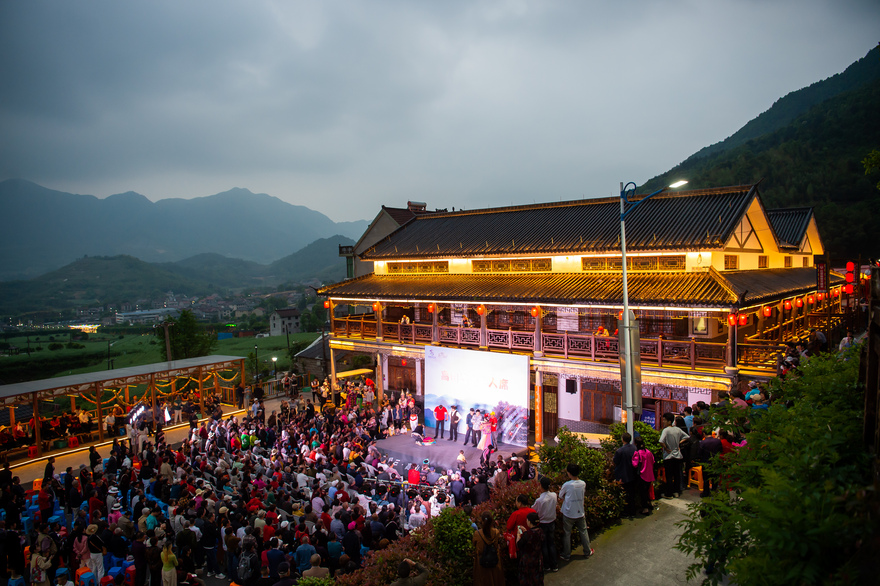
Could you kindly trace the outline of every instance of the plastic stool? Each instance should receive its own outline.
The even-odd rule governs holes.
[[[59,515],[54,515],[48,519],[48,522],[50,526],[55,524],[56,523],[62,524],[62,517]]]
[[[77,579],[76,586],[97,586],[95,574],[89,571],[82,574],[78,574]]]
[[[38,447],[36,446],[29,446],[28,449],[28,456],[30,459],[37,458],[38,456]]]
[[[39,478],[33,481],[33,486],[32,490],[36,491],[40,491],[42,487],[43,479]]]
[[[694,486],[701,491],[703,487],[703,481],[702,466],[695,466],[690,469],[689,473],[688,486]]]
[[[656,476],[656,480],[660,482],[665,483],[666,481],[665,470],[666,469],[662,467],[658,469]]]
[[[76,448],[79,447],[80,443],[78,437],[74,436],[70,436],[68,439],[68,447],[72,448]]]

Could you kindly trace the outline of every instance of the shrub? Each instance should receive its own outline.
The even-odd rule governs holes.
[[[60,350],[64,348],[64,345],[60,343],[55,342],[48,344],[48,349],[51,351],[55,351]]]
[[[325,578],[311,577],[302,577],[296,582],[297,586],[333,586],[335,583],[334,578],[330,577]]]
[[[581,469],[580,478],[587,484],[587,490],[598,488],[607,463],[603,453],[589,445],[578,436],[563,427],[558,434],[558,441],[556,447],[545,444],[540,447],[538,452],[541,463],[540,472],[552,478],[564,474],[568,465],[573,463],[579,465]]]
[[[659,443],[660,432],[655,429],[646,423],[637,420],[634,424],[634,432],[641,436],[644,441],[646,446],[653,454],[656,462],[662,461],[662,449]],[[619,422],[611,425],[608,438],[603,438],[600,442],[603,451],[612,454],[621,446],[620,437],[626,430],[626,425]]]
[[[469,571],[472,562],[474,549],[472,539],[473,534],[472,521],[461,508],[446,508],[435,518],[431,522],[434,534],[436,547],[443,561],[448,565],[455,575],[460,575]]]

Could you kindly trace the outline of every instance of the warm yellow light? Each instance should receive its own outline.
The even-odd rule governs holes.
[[[688,183],[688,181],[686,180],[680,180],[668,186],[672,189],[680,187]]]

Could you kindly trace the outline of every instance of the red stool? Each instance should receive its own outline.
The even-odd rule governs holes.
[[[79,444],[79,439],[75,436],[70,436],[68,440],[68,447],[70,448],[74,448],[79,447],[80,443]]]
[[[38,447],[36,446],[29,446],[28,451],[28,457],[32,459],[38,457]]]

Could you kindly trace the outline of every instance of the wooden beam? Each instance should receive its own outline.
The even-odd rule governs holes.
[[[99,382],[95,382],[95,396],[97,411],[98,433],[99,431],[99,441],[104,441],[104,429],[101,400],[103,393],[103,385]]]

